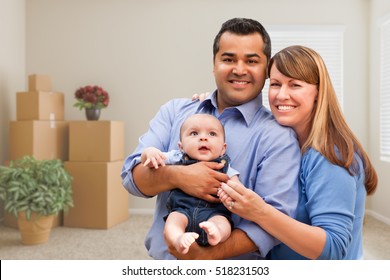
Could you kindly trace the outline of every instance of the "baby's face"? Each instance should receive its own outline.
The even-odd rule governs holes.
[[[203,114],[195,115],[187,119],[183,125],[181,136],[181,141],[179,144],[179,148],[190,157],[202,161],[210,161],[224,154],[226,150],[226,145],[224,139],[224,130],[219,120],[209,115]]]

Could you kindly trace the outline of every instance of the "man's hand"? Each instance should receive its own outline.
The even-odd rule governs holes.
[[[185,254],[180,254],[172,244],[167,243],[169,253],[176,257],[177,259],[182,260],[211,260],[212,258],[212,254],[206,252],[211,249],[209,248],[211,247],[205,247],[199,246],[195,241],[191,246],[189,252]]]
[[[186,260],[219,260],[226,259],[238,256],[244,254],[257,251],[258,249],[252,241],[246,234],[246,233],[239,229],[234,229],[232,232],[230,237],[224,242],[220,243],[215,246],[199,246],[195,241],[191,246],[189,252],[185,254],[181,254],[176,251],[175,247],[171,244],[167,243],[169,253],[176,257],[177,259]]]
[[[224,167],[223,163],[209,162],[200,162],[186,166],[178,165],[167,165],[157,169],[153,169],[146,167],[141,164],[137,165],[133,170],[134,181],[141,192],[146,195],[153,196],[165,191],[169,191],[176,188],[180,188],[184,192],[192,196],[211,202],[216,203],[221,201],[217,197],[218,190],[222,182],[227,182],[229,179],[228,175],[218,171],[216,171]]]
[[[219,187],[220,189],[221,182],[227,182],[229,179],[228,175],[216,170],[223,168],[223,164],[214,162],[199,162],[186,166],[182,166],[176,174],[177,187],[187,194],[207,201],[216,203],[221,201],[217,198],[217,194]]]

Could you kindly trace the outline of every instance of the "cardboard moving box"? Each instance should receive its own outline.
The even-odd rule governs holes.
[[[41,75],[33,74],[28,76],[29,80],[28,79],[29,91],[51,91],[52,89],[52,85],[50,76],[46,75]]]
[[[64,161],[68,160],[68,143],[69,123],[64,121],[10,121],[10,128],[9,142],[10,148],[10,160],[19,159],[26,155],[30,155],[39,160],[48,159],[60,159]]]
[[[17,120],[49,120],[64,121],[64,94],[59,92],[53,92],[33,91],[31,92],[17,92],[16,98],[17,108],[16,107]]]
[[[64,226],[86,228],[107,229],[128,219],[128,214],[129,195],[122,185],[120,174],[123,161],[108,162],[71,162],[69,161],[64,164],[65,168],[73,178],[72,189],[73,193],[74,207],[69,209],[68,213],[64,213]]]
[[[101,162],[108,162],[112,161],[123,160],[124,156],[124,123],[120,121],[70,121],[69,126],[69,161]]]

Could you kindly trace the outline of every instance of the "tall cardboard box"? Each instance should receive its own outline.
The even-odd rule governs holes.
[[[106,162],[123,160],[124,156],[124,123],[120,121],[70,121],[69,126],[69,161],[100,162]]]
[[[120,172],[122,167],[123,161],[106,162],[73,162],[69,161],[64,164],[65,168],[73,178],[72,187],[74,207],[70,208],[68,212],[64,214],[64,226],[73,227],[101,229],[107,229],[128,219],[128,207],[129,195],[122,185],[121,182]]]
[[[28,76],[28,85],[29,91],[50,91],[52,90],[52,86],[51,79],[49,75],[45,75],[33,74]]]
[[[16,107],[17,120],[49,120],[64,121],[64,94],[59,92],[52,92],[34,91],[29,92],[17,92],[16,97],[16,101],[17,109]]]
[[[10,121],[10,128],[9,142],[10,146],[10,160],[19,159],[26,155],[30,155],[39,160],[48,159],[46,160],[55,159],[60,159],[64,161],[68,160],[68,145],[69,123],[65,121]]]

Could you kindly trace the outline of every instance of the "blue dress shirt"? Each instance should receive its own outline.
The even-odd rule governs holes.
[[[216,102],[216,91],[202,102],[185,99],[174,99],[162,106],[156,116],[151,120],[149,130],[139,140],[139,144],[134,152],[125,159],[121,174],[123,186],[133,195],[148,198],[135,185],[132,175],[132,170],[140,161],[140,156],[143,149],[152,146],[166,152],[177,148],[180,126],[187,117],[195,113],[207,113],[216,116],[224,126],[226,133],[227,152],[231,159],[231,164],[240,174],[240,181],[247,187],[253,190],[272,206],[289,215],[295,217],[298,200],[298,175],[301,157],[298,143],[294,130],[279,125],[269,111],[262,104],[261,94],[251,101],[239,106],[227,108],[219,115]],[[163,217],[167,215],[166,202],[169,192],[162,192],[157,197],[153,223],[146,237],[145,244],[150,256],[156,259],[175,259],[168,253],[163,234],[164,222]],[[237,259],[263,259],[271,249],[280,242],[252,222],[243,219],[236,215],[232,215],[235,227],[243,230],[259,249],[259,252],[242,255]]]

